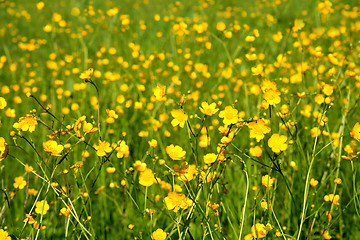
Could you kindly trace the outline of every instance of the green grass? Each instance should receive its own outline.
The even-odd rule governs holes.
[[[1,196],[0,227],[15,239],[149,239],[158,227],[167,233],[167,239],[244,239],[256,223],[265,224],[267,232],[265,239],[324,239],[324,231],[328,231],[333,239],[357,239],[360,233],[357,158],[350,161],[343,157],[359,154],[359,136],[352,137],[350,133],[359,119],[359,38],[360,22],[357,1],[333,1],[329,14],[320,9],[321,1],[120,1],[57,1],[45,2],[44,8],[38,9],[35,1],[0,1],[0,61],[0,91],[8,106],[0,110],[0,133],[9,147],[8,156],[0,162]],[[225,124],[218,114],[230,105],[242,116],[224,132],[227,137],[234,135],[229,144],[220,144],[224,140],[219,128]],[[165,199],[169,193],[178,189],[194,203],[175,212],[166,208]],[[140,173],[133,164],[138,160],[145,163],[157,179],[150,187],[139,184]],[[80,127],[85,140],[78,136],[73,128],[76,121],[83,115],[96,128],[100,121],[100,131],[86,134]],[[249,124],[254,123],[262,117],[271,131],[261,139],[250,138]],[[34,132],[17,130],[12,125],[29,113],[38,119]],[[281,102],[267,107],[264,86],[270,82],[276,83],[276,88],[281,94]],[[267,142],[275,134],[287,136],[287,149],[278,153],[274,152]],[[170,144],[179,145],[187,152],[184,160],[173,161],[165,150]],[[44,151],[43,143],[49,140],[54,140],[65,147],[58,157]],[[172,126],[173,116],[171,112],[181,108],[188,116],[183,128]],[[197,168],[191,181],[180,181],[178,167],[187,165]],[[218,113],[206,117],[199,109],[202,102],[217,103]],[[100,139],[111,144],[114,150],[98,157],[95,146]],[[115,148],[118,141],[125,141],[129,148],[124,157],[118,158]],[[153,91],[158,86],[166,86],[166,101],[156,101]],[[36,203],[45,199],[50,206],[46,214],[35,213]],[[325,84],[332,86],[331,103],[319,103],[319,94],[327,95]],[[47,228],[38,231],[33,224],[23,223],[27,213]],[[205,164],[202,157],[208,153],[217,153],[217,162]],[[261,179],[266,175],[276,178],[273,187],[264,187]],[[91,67],[96,71],[90,80],[81,79],[80,74]],[[23,176],[26,186],[22,189],[14,188],[14,178]],[[340,195],[339,205],[323,199],[329,194]],[[249,150],[257,145],[262,148],[262,155],[256,158]],[[296,32],[293,28],[296,19],[302,19],[305,26]],[[70,216],[59,216],[60,208],[71,206]],[[115,110],[118,119],[109,120],[106,109]],[[264,70],[258,75],[252,74],[259,65],[263,64]],[[196,24],[207,23],[203,32],[196,30]],[[157,148],[150,148],[148,142],[152,139],[157,140]],[[216,27],[219,22],[225,23],[226,29],[222,32]],[[283,37],[278,43],[272,39],[280,31]],[[33,167],[35,172],[25,172],[25,164]],[[313,136],[315,126],[323,132],[318,136]],[[317,186],[310,186],[311,177],[319,181]],[[208,146],[199,146],[204,143],[205,135],[210,139]],[[218,209],[209,208],[208,202],[218,204]],[[256,36],[253,42],[244,41],[247,36]],[[118,10],[115,16],[109,16],[109,9]],[[220,149],[225,150],[224,160],[220,161]],[[185,26],[184,33],[176,31],[177,26]],[[262,208],[264,201],[268,202],[270,209]],[[46,24],[51,25],[51,31],[43,30]],[[115,173],[109,173],[108,167],[116,168]],[[9,108],[14,109],[16,116],[9,114]],[[336,178],[343,180],[341,184],[333,183]],[[254,53],[258,58],[251,59],[247,56]],[[204,179],[211,176],[212,180],[207,183]],[[306,115],[307,104],[312,107]],[[31,195],[31,188],[39,192]],[[81,82],[86,88],[77,88]],[[53,133],[62,129],[62,135]]]

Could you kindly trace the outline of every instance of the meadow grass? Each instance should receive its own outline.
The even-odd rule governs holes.
[[[1,180],[0,239],[263,239],[360,239],[358,157],[360,152],[359,87],[360,22],[358,1],[293,1],[289,0],[249,1],[163,1],[155,0],[133,1],[15,1],[1,0],[0,5],[0,162]]]

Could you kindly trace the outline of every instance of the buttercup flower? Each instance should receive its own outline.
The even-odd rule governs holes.
[[[223,118],[223,123],[227,125],[236,124],[238,120],[238,110],[233,108],[232,106],[226,106],[224,110],[222,111],[220,111],[219,116],[221,118]]]
[[[287,137],[285,135],[273,134],[268,141],[268,145],[274,153],[280,153],[281,151],[285,151],[287,148],[287,143],[286,145]]]
[[[151,186],[155,181],[156,183],[155,177],[151,169],[146,168],[145,170],[140,173],[139,180],[139,184],[140,184],[147,187]]]
[[[27,114],[26,117],[21,117],[18,122],[15,123],[14,122],[13,127],[19,130],[33,132],[35,130],[35,126],[38,124],[36,118],[31,115]]]
[[[0,109],[4,109],[7,105],[7,103],[5,99],[6,98],[0,97]]]
[[[0,161],[6,158],[9,150],[8,145],[6,143],[4,138],[2,137],[0,137]]]
[[[248,126],[250,129],[250,138],[256,138],[257,142],[264,138],[265,134],[269,133],[271,130],[270,128],[265,125],[265,121],[263,119],[259,119],[254,122],[250,122],[248,125]]]
[[[172,126],[174,127],[178,125],[182,128],[184,127],[186,120],[187,122],[188,117],[189,116],[182,111],[184,110],[178,109],[177,110],[173,110],[172,109],[171,114],[174,118],[171,122]]]
[[[266,176],[262,176],[262,185],[264,185],[266,187],[272,187],[275,180],[275,178],[268,175],[264,175]]]
[[[20,177],[15,177],[13,185],[16,188],[23,189],[27,184],[27,183],[22,176],[18,176]]]
[[[266,237],[267,233],[267,231],[265,225],[260,223],[257,223],[251,227],[252,236],[255,238],[262,238]]]
[[[175,192],[169,192],[167,197],[164,198],[164,201],[167,209],[176,212],[181,208],[183,209],[187,209],[189,207],[193,204],[193,201],[185,196],[184,194],[179,194]]]
[[[44,151],[51,154],[53,156],[60,156],[64,148],[64,146],[60,145],[58,145],[56,141],[52,140],[49,140],[43,143]]]
[[[167,233],[162,230],[163,229],[158,228],[157,230],[152,233],[152,236],[153,240],[165,240],[167,236]]]
[[[214,163],[217,159],[217,154],[211,153],[209,153],[205,155],[204,156],[203,158],[205,163],[208,164]]]
[[[204,114],[208,116],[211,116],[215,114],[219,109],[216,108],[216,103],[211,103],[210,105],[206,102],[202,102],[201,105],[201,107],[199,107],[200,111]]]
[[[280,95],[281,95],[280,91],[272,89],[268,89],[268,91],[267,89],[263,96],[267,103],[270,103],[268,104],[272,105],[280,103],[281,100]]]
[[[41,200],[43,201],[37,201],[36,204],[35,212],[38,214],[42,214],[45,215],[49,209],[49,206],[46,200]]]
[[[166,101],[166,96],[165,98],[166,90],[166,86],[158,86],[152,91],[154,91],[154,95],[156,100],[159,101]]]
[[[80,79],[82,79],[86,81],[90,79],[91,79],[92,76],[94,72],[93,68],[89,68],[89,69],[84,71],[84,72],[80,74]]]
[[[108,153],[112,151],[112,149],[110,145],[110,143],[107,143],[109,142],[98,140],[99,144],[97,146],[95,143],[93,147],[97,150],[96,154],[101,157],[106,155],[106,153]]]
[[[186,151],[184,151],[181,147],[177,145],[175,146],[172,144],[166,147],[166,151],[169,156],[172,160],[181,160],[185,158]]]
[[[3,240],[11,240],[11,238],[8,234],[8,232],[2,229],[0,229],[0,239]]]

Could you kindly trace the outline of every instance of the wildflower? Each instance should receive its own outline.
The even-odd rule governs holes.
[[[174,169],[179,176],[179,178],[178,179],[182,181],[191,181],[196,176],[197,172],[196,165],[192,164],[193,165],[189,165],[186,163],[182,163],[181,166],[179,166],[176,164],[174,165]]]
[[[287,148],[287,143],[286,145],[287,137],[285,135],[273,134],[268,141],[268,145],[274,153],[280,153],[280,151],[285,151]]]
[[[204,155],[204,158],[203,156],[204,161],[206,164],[210,164],[214,163],[217,159],[217,154],[211,153],[207,153],[209,154]]]
[[[357,122],[352,129],[351,133],[350,131],[350,136],[356,140],[356,141],[360,142],[360,126],[359,122]]]
[[[96,154],[101,157],[106,155],[106,153],[108,153],[112,151],[112,149],[110,145],[110,143],[107,143],[109,142],[98,140],[99,144],[97,146],[95,143],[93,147],[97,150]]]
[[[67,208],[64,207],[60,209],[60,211],[59,215],[66,217],[70,215],[71,214],[71,210],[70,207],[65,207]]]
[[[181,208],[183,209],[187,209],[188,207],[192,206],[193,202],[192,200],[188,198],[183,194],[179,194],[175,192],[169,192],[167,197],[164,198],[164,201],[167,209],[176,212]]]
[[[90,69],[86,70],[80,74],[80,79],[86,80],[85,81],[85,82],[90,80],[94,72],[93,68],[88,68]]]
[[[183,110],[179,109],[175,110],[173,110],[172,109],[171,114],[174,118],[171,122],[172,126],[174,127],[178,125],[182,128],[184,127],[185,123],[188,119],[188,115],[183,112]]]
[[[166,147],[166,151],[169,156],[172,160],[181,160],[185,158],[186,151],[184,151],[181,147],[177,145],[175,146],[172,144]]]
[[[132,230],[135,226],[136,225],[130,224],[128,225],[128,229]]]
[[[60,144],[58,145],[56,141],[52,140],[49,140],[43,143],[44,151],[51,154],[53,156],[60,156],[64,148],[65,147]]]
[[[27,184],[27,183],[22,176],[18,176],[20,177],[15,177],[13,185],[15,189],[16,188],[23,189]]]
[[[35,223],[36,220],[29,214],[26,214],[26,217],[23,222],[31,224]],[[2,239],[1,236],[0,239]]]
[[[216,108],[216,103],[211,103],[210,105],[206,102],[202,102],[201,105],[201,107],[199,107],[200,111],[204,114],[208,116],[211,116],[215,114],[219,109]]]
[[[249,151],[252,156],[256,157],[260,157],[262,155],[262,151],[261,147],[257,146],[250,148]]]
[[[95,127],[94,127],[92,123],[87,123],[89,122],[84,121],[83,126],[83,131],[86,133],[92,133],[97,131],[99,129]]]
[[[264,175],[266,176],[262,176],[262,185],[264,185],[266,187],[272,187],[275,180],[275,178],[273,177],[268,176],[270,175]]]
[[[2,229],[0,229],[0,239],[3,240],[11,240],[11,238],[8,234],[8,232]]]
[[[302,29],[305,25],[302,19],[295,19],[293,29],[292,27],[293,32],[296,32]]]
[[[266,237],[267,233],[267,231],[265,225],[260,223],[257,223],[251,227],[252,236],[255,238],[262,238]]]
[[[326,84],[324,85],[322,90],[325,95],[329,96],[333,94],[334,86],[329,84]]]
[[[1,161],[6,158],[9,150],[8,145],[6,143],[4,138],[2,137],[0,137],[0,161]]]
[[[106,109],[106,114],[107,112],[108,117],[115,119],[119,118],[118,117],[118,116],[114,110],[112,110]]]
[[[139,184],[140,184],[147,187],[151,186],[156,180],[155,181],[155,177],[151,169],[146,168],[145,170],[140,173],[139,180]]]
[[[166,86],[158,86],[152,91],[154,91],[154,95],[156,100],[161,102],[166,101],[166,96],[165,98],[166,90]]]
[[[268,89],[264,94],[264,96],[263,96],[267,103],[270,103],[268,104],[272,105],[280,103],[281,100],[280,95],[281,95],[280,91],[272,89]]]
[[[155,240],[165,240],[167,236],[167,233],[162,230],[163,229],[158,228],[157,230],[152,233],[152,238]]]
[[[263,119],[259,119],[254,122],[249,123],[248,126],[250,129],[250,138],[256,138],[257,142],[258,142],[264,138],[265,134],[269,133],[271,130],[270,128],[265,125],[265,121]]]
[[[263,199],[261,202],[261,207],[266,210],[270,209],[270,204],[267,200]]]
[[[337,178],[333,181],[337,184],[341,184],[342,182],[341,178]]]
[[[35,212],[38,214],[40,214],[45,215],[49,209],[49,206],[46,200],[41,200],[43,201],[37,201],[36,204]]]
[[[326,231],[323,233],[323,238],[329,240],[327,239],[331,239],[332,238],[329,233],[330,232]]]
[[[129,148],[129,147],[123,139],[120,143],[120,145],[118,141],[118,146],[115,150],[117,151],[117,158],[119,158],[128,157],[130,153]]]
[[[335,205],[339,205],[340,196],[339,195],[329,194],[330,195],[325,195],[324,197],[324,201],[329,202],[331,202],[335,204]]]
[[[7,105],[7,103],[5,99],[6,98],[0,97],[0,109],[4,109]]]
[[[13,126],[15,128],[19,130],[33,132],[35,130],[35,126],[39,123],[37,123],[37,119],[31,115],[27,114],[26,117],[21,117],[18,122],[14,123]]]
[[[150,139],[152,140],[148,141],[149,146],[152,148],[156,148],[157,146],[157,141],[154,139]]]
[[[319,183],[318,180],[313,179],[315,178],[311,178],[310,183],[311,186],[314,187]]]
[[[226,106],[225,109],[226,110],[220,111],[219,116],[221,118],[223,118],[223,123],[226,125],[236,124],[238,120],[238,110],[235,109],[231,106]]]

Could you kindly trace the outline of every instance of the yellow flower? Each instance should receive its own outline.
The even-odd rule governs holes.
[[[115,119],[119,118],[118,117],[118,116],[114,110],[112,110],[106,109],[106,114],[107,112],[108,117]]]
[[[280,103],[281,100],[280,95],[281,95],[280,91],[272,89],[268,89],[268,91],[267,89],[263,96],[267,103],[270,103],[268,104],[272,105]]]
[[[11,240],[11,238],[8,234],[8,232],[2,229],[0,229],[0,240]]]
[[[272,187],[275,180],[275,178],[273,177],[268,176],[270,175],[264,175],[266,176],[262,176],[262,185],[264,185],[266,187]]]
[[[80,133],[81,124],[84,120],[85,122],[86,116],[82,116],[75,122],[74,126],[74,130],[76,134],[77,137],[81,138],[82,136],[81,131]]]
[[[4,138],[2,137],[0,137],[0,161],[6,158],[9,150],[8,145],[6,143]]]
[[[327,239],[331,239],[332,238],[329,233],[330,232],[326,231],[323,233],[323,238],[329,240]]]
[[[133,164],[133,168],[134,166],[136,170],[142,172],[147,169],[146,166],[147,168],[147,164],[142,162],[139,160],[138,160]]]
[[[255,238],[262,238],[266,237],[267,233],[267,231],[265,225],[260,223],[257,223],[251,227],[252,236]]]
[[[211,116],[215,114],[219,109],[216,108],[216,103],[211,103],[210,105],[206,102],[202,102],[201,105],[201,107],[199,107],[200,111],[204,114],[208,116]]]
[[[219,116],[221,118],[223,118],[223,123],[226,125],[236,124],[238,120],[238,110],[233,108],[232,106],[226,106],[224,110],[222,111],[220,111]]]
[[[165,98],[166,90],[166,86],[158,86],[152,91],[154,91],[154,95],[156,100],[159,101],[164,102],[162,101],[166,101],[166,96]]]
[[[16,188],[23,189],[27,184],[27,183],[22,176],[18,176],[20,177],[15,177],[13,186]]]
[[[351,133],[350,131],[350,136],[356,140],[356,141],[360,142],[360,126],[359,122],[357,122],[352,129]]]
[[[248,126],[250,129],[250,138],[256,138],[257,142],[258,142],[264,138],[265,134],[269,133],[271,130],[270,128],[265,125],[265,121],[263,119],[259,119],[254,122],[250,122],[248,125]]]
[[[36,118],[31,115],[27,114],[26,117],[21,117],[18,122],[15,123],[14,122],[13,127],[19,130],[33,132],[35,130],[35,126],[38,124]]]
[[[292,27],[293,32],[296,32],[302,29],[305,25],[302,19],[295,19],[293,29]]]
[[[129,147],[124,140],[122,140],[119,145],[119,141],[118,144],[119,146],[116,148],[117,154],[117,158],[119,158],[128,157],[130,153],[129,148]]]
[[[6,98],[0,97],[0,109],[4,109],[7,105],[7,103],[5,99]]]
[[[177,145],[175,146],[172,144],[166,147],[166,151],[169,156],[172,160],[181,160],[185,158],[186,151],[184,151],[181,147]]]
[[[268,141],[268,145],[274,153],[280,153],[281,151],[285,151],[287,148],[287,143],[286,145],[287,137],[285,135],[273,134]]]
[[[156,183],[155,177],[151,169],[146,168],[145,170],[140,173],[139,180],[139,184],[140,184],[147,187],[151,186],[155,181]]]
[[[93,147],[97,150],[96,154],[101,157],[106,155],[106,153],[108,153],[112,151],[112,149],[110,145],[110,143],[107,143],[109,142],[98,140],[99,144],[97,146],[95,143]]]
[[[89,68],[89,69],[84,71],[84,72],[80,74],[80,78],[86,81],[87,80],[91,79],[92,76],[94,72],[93,68]]]
[[[192,200],[188,198],[183,194],[179,194],[175,192],[169,192],[167,197],[164,198],[164,201],[167,209],[176,212],[181,208],[183,209],[187,209],[188,207],[192,206],[193,202]]]
[[[37,201],[36,204],[35,212],[38,214],[42,214],[45,215],[49,209],[49,206],[46,200],[41,200],[43,201]]]
[[[310,183],[311,186],[314,187],[319,183],[318,180],[313,179],[315,178],[311,178]]]
[[[249,151],[252,156],[256,157],[260,157],[262,155],[262,151],[261,147],[257,146],[250,148]]]
[[[83,131],[86,133],[92,133],[97,131],[99,129],[95,127],[94,127],[92,123],[87,123],[89,122],[84,121],[83,127]]]
[[[177,110],[173,110],[172,109],[171,114],[174,118],[171,122],[172,126],[174,127],[178,125],[182,128],[184,127],[186,120],[187,122],[188,117],[189,116],[182,111],[184,110],[178,109]]]
[[[152,140],[148,141],[149,146],[152,148],[156,148],[157,146],[157,141],[154,139],[150,139]]]
[[[334,88],[334,86],[329,84],[326,84],[324,85],[322,90],[324,94],[328,96],[332,95]]]
[[[324,201],[329,202],[331,202],[335,204],[335,205],[339,205],[340,196],[339,195],[329,194],[330,195],[325,195],[324,197]]]
[[[51,154],[53,156],[60,156],[64,148],[61,144],[59,146],[56,141],[52,140],[49,140],[43,143],[44,151]]]
[[[158,228],[157,230],[152,233],[152,236],[153,240],[165,240],[167,236],[167,233],[162,230],[163,229]]]
[[[204,161],[206,164],[210,164],[214,163],[217,159],[217,154],[211,153],[207,153],[209,154],[204,155],[204,158],[203,156]]]
[[[60,211],[59,215],[66,217],[70,215],[71,214],[71,210],[70,207],[64,208],[66,207],[64,207],[60,209]]]

